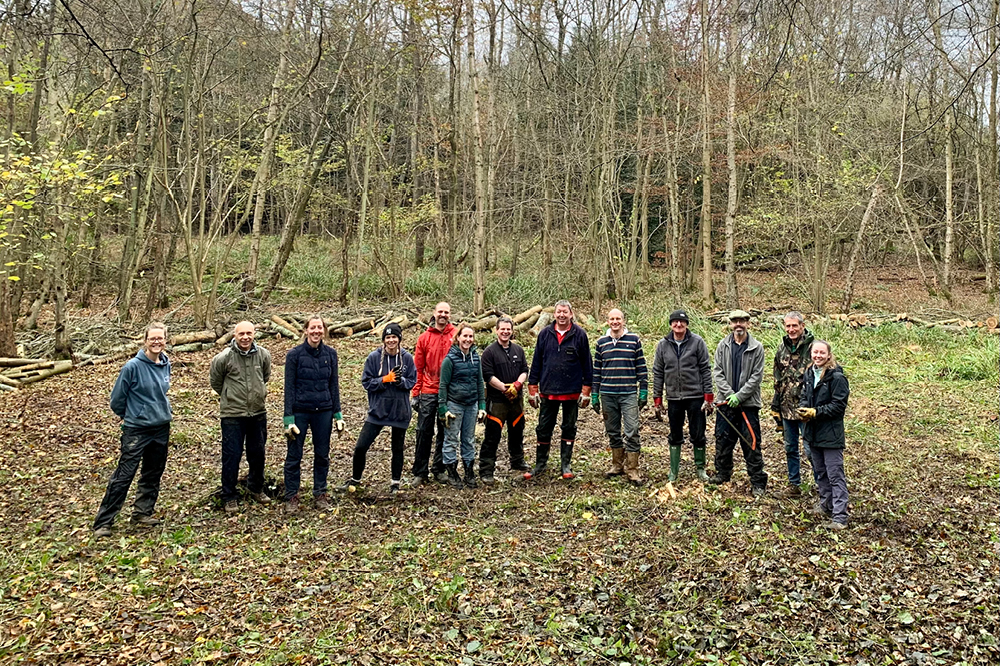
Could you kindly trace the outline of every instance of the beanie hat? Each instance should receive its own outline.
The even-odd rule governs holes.
[[[683,310],[679,309],[674,311],[670,314],[669,322],[672,323],[675,321],[682,321],[688,324],[689,320],[687,313]]]
[[[402,329],[400,325],[396,322],[392,322],[387,325],[384,329],[382,333],[382,340],[385,340],[386,336],[393,335],[401,340],[402,336]]]

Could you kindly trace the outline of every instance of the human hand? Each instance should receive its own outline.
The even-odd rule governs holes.
[[[740,404],[740,398],[735,394],[731,394],[726,400],[727,405],[731,408],[737,408]]]

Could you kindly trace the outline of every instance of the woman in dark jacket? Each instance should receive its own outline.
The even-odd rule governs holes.
[[[798,415],[805,422],[803,435],[810,448],[813,468],[821,500],[813,512],[832,518],[824,527],[837,530],[846,528],[848,513],[848,493],[842,453],[846,445],[844,420],[850,392],[848,380],[836,360],[827,341],[817,340],[812,343],[811,356],[812,363],[804,373]]]
[[[349,491],[351,487],[360,484],[366,463],[368,450],[384,427],[391,428],[391,478],[390,491],[394,493],[399,491],[404,459],[405,437],[412,415],[409,393],[416,383],[416,371],[412,355],[400,347],[402,330],[399,324],[392,323],[385,327],[382,335],[383,345],[369,354],[364,365],[362,383],[368,394],[369,410],[354,449],[352,477],[336,490],[341,492]]]
[[[453,344],[441,365],[438,399],[439,415],[446,427],[443,449],[443,460],[451,486],[458,488],[463,486],[457,472],[457,449],[460,449],[465,475],[465,485],[471,488],[476,487],[473,465],[475,457],[475,423],[485,419],[485,387],[482,374],[480,357],[475,347],[474,330],[469,326],[458,326]]]

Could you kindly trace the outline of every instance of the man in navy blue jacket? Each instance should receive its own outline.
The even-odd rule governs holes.
[[[326,330],[322,317],[314,315],[307,322],[304,342],[288,352],[285,359],[284,386],[284,413],[283,422],[288,443],[284,466],[285,504],[286,513],[296,513],[299,508],[300,466],[307,429],[312,428],[314,450],[313,491],[315,506],[318,510],[328,510],[327,484],[331,432],[335,425],[338,435],[344,430],[340,401],[337,351],[322,343]]]
[[[157,525],[160,521],[152,516],[158,496],[161,478],[165,468],[172,413],[167,394],[170,384],[170,363],[164,351],[167,332],[164,324],[155,322],[148,325],[145,332],[143,348],[122,369],[113,388],[110,405],[113,412],[122,419],[121,452],[117,467],[110,480],[93,526],[95,538],[109,537],[112,533],[111,527],[125,500],[132,482],[141,464],[141,472],[131,522],[148,526]]]
[[[593,369],[587,333],[572,321],[573,314],[570,302],[562,300],[556,303],[553,324],[545,328],[539,333],[528,378],[530,406],[539,408],[539,418],[536,430],[536,461],[534,469],[524,474],[524,479],[530,479],[544,472],[549,456],[553,431],[561,408],[562,412],[561,435],[561,478],[569,480],[575,477],[570,468],[579,408],[589,406],[593,376]]]

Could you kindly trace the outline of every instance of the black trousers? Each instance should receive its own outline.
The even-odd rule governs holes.
[[[443,446],[445,429],[443,423],[438,418],[438,394],[421,394],[418,398],[416,437],[412,472],[414,476],[427,478],[429,473],[428,466],[431,454],[431,445],[434,441],[433,460],[433,466],[430,471],[436,474],[444,472],[443,453]],[[435,439],[435,425],[437,430]]]
[[[120,443],[121,451],[117,467],[109,482],[94,523],[94,529],[112,525],[123,505],[134,477],[142,466],[133,508],[133,516],[148,516],[153,513],[159,492],[161,479],[166,463],[170,430],[170,422],[162,425],[143,428],[123,427]]]
[[[766,488],[768,476],[764,470],[764,464],[761,447],[762,443],[759,419],[759,408],[751,407],[730,408],[726,406],[720,406],[716,422],[715,435],[716,442],[715,463],[716,474],[723,480],[731,479],[733,471],[733,455],[736,443],[740,443],[749,477],[754,487]],[[726,418],[738,429],[740,434],[727,422]]]
[[[512,469],[522,469],[524,465],[523,435],[525,427],[525,420],[522,400],[520,396],[515,402],[501,401],[490,401],[487,405],[487,415],[484,436],[480,451],[480,476],[492,476],[495,472],[497,452],[503,428],[506,424],[509,459]]]
[[[368,451],[385,426],[374,424],[366,421],[362,427],[354,450],[352,464],[352,479],[360,481],[364,472]],[[391,427],[391,479],[396,482],[401,480],[404,458],[406,427]]]
[[[561,439],[572,443],[576,438],[579,407],[577,400],[554,400],[542,398],[539,411],[538,423],[536,427],[536,435],[538,444],[550,444],[560,410],[562,410]]]
[[[266,413],[248,417],[225,417],[221,419],[222,489],[222,502],[238,500],[237,484],[240,464],[245,448],[249,470],[248,479],[248,488],[251,493],[259,493],[263,490],[264,477],[265,447],[267,434]]]
[[[687,420],[690,440],[693,448],[705,448],[707,443],[706,438],[706,414],[701,409],[704,402],[703,398],[688,398],[690,399],[672,400],[667,400],[667,411],[669,427],[668,446],[682,446],[684,439],[683,428],[686,417]]]

